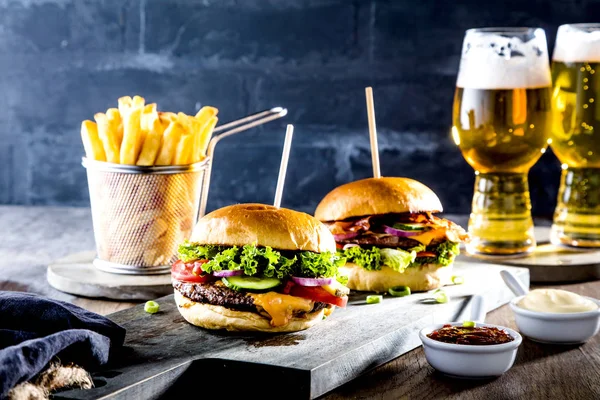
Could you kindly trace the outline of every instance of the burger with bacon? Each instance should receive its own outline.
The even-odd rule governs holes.
[[[337,307],[346,307],[349,290],[345,285],[344,277],[338,275],[338,268],[345,261],[336,252],[335,240],[325,225],[306,213],[260,204],[238,204],[219,209],[201,218],[195,227],[189,240],[179,247],[177,260],[172,267],[171,273],[175,299],[179,311],[189,323],[208,329],[224,329],[235,331],[291,332],[306,329],[323,320]]]
[[[416,180],[400,177],[384,177],[359,180],[335,188],[322,199],[315,212],[315,217],[326,224],[337,242],[338,253],[347,259],[345,267],[339,269],[350,278],[347,285],[352,290],[386,292],[395,286],[407,286],[413,291],[425,291],[438,288],[450,282],[453,261],[459,253],[459,244],[468,239],[466,232],[459,226],[449,220],[437,217],[433,214],[442,211],[440,200],[432,190]]]

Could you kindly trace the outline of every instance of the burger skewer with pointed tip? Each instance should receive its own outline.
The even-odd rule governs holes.
[[[333,311],[334,307],[346,307],[349,290],[344,284],[346,280],[338,274],[338,268],[345,260],[336,254],[335,240],[326,227],[310,215],[280,207],[294,126],[288,124],[280,168],[274,206],[259,204],[239,204],[219,209],[201,218],[195,227],[189,241],[179,247],[179,259],[172,267],[172,278],[176,302],[180,312],[189,323],[208,329],[224,329],[238,331],[290,332],[306,329],[322,320]]]
[[[346,259],[346,266],[340,269],[349,277],[348,287],[355,290],[385,292],[398,286],[408,287],[412,291],[425,291],[438,288],[451,281],[452,262],[459,251],[459,243],[468,239],[468,235],[461,227],[448,220],[436,217],[432,214],[443,210],[437,195],[428,187],[413,179],[397,177],[381,177],[379,161],[373,92],[371,86],[365,89],[373,171],[373,177],[345,184],[333,190],[322,199],[315,212],[315,217],[326,224],[334,236],[338,253]]]

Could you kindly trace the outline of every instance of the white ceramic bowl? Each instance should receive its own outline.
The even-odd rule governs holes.
[[[426,335],[444,326],[446,324],[438,324],[423,329],[418,333],[422,342],[426,358],[430,365],[440,372],[457,377],[470,378],[488,378],[500,376],[511,368],[515,360],[518,348],[522,341],[521,334],[511,329],[496,325],[477,323],[477,326],[493,327],[504,330],[515,339],[511,342],[493,345],[467,345],[446,343],[430,339]],[[463,322],[454,322],[449,325],[461,326]]]
[[[583,343],[598,333],[600,329],[600,308],[592,311],[573,313],[554,313],[530,311],[520,307],[516,304],[525,296],[521,296],[513,299],[509,304],[514,313],[517,327],[522,334],[532,340],[543,343],[564,344],[578,344]],[[586,298],[594,302],[600,306],[600,300],[587,297]]]

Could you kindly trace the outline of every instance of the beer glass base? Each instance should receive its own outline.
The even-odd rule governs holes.
[[[466,251],[469,255],[480,258],[491,259],[522,258],[527,256],[535,249],[536,245],[534,241],[527,241],[526,243],[512,242],[498,242],[478,241],[476,240],[466,245]]]
[[[600,248],[600,235],[595,235],[576,233],[566,233],[563,227],[555,225],[553,225],[551,229],[550,238],[551,243],[555,245],[579,248]]]
[[[559,191],[550,236],[551,243],[570,247],[583,248],[600,248],[600,168],[579,168],[563,167]]]
[[[468,229],[471,239],[466,245],[467,253],[471,255],[484,256],[490,256],[496,258],[505,257],[524,257],[534,250],[536,243],[534,235],[527,178],[527,174],[507,173],[478,173],[476,177],[472,209],[469,220]]]

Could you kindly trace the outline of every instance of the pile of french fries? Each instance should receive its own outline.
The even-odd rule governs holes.
[[[104,113],[94,114],[94,121],[88,120],[82,121],[81,134],[87,158],[111,163],[143,166],[164,165],[185,165],[195,163],[204,159],[212,133],[218,121],[216,107],[203,106],[194,117],[181,112],[177,113],[157,111],[156,103],[146,104],[144,98],[139,96],[118,98],[118,108],[110,108]]]

